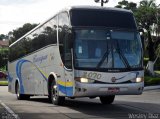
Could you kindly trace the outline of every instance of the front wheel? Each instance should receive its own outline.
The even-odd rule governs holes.
[[[30,95],[20,94],[20,87],[18,83],[17,82],[16,89],[16,95],[18,100],[28,100],[30,97]]]
[[[65,101],[65,97],[63,97],[59,96],[58,89],[56,84],[55,81],[53,81],[51,87],[51,96],[50,97],[53,104],[58,105],[63,105]]]
[[[112,104],[115,98],[115,95],[112,95],[108,96],[101,96],[100,99],[101,103],[104,104]]]

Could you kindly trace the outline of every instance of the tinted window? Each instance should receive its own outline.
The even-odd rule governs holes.
[[[52,19],[50,22],[46,23],[44,27],[44,31],[46,39],[46,45],[52,44],[56,44],[57,42],[57,17],[53,19]]]
[[[22,39],[18,42],[12,46],[11,45],[9,56],[9,61],[12,61],[22,57],[39,49],[51,44],[56,44],[57,42],[57,17],[54,17],[54,18],[50,20],[46,23],[37,29],[33,32]]]
[[[63,45],[63,41],[65,36],[65,34],[67,31],[69,27],[68,28],[69,24],[69,20],[68,15],[67,13],[62,13],[60,14],[59,15],[58,25],[59,29],[58,27],[59,39],[59,44],[62,45]]]
[[[70,11],[71,17],[71,24],[74,26],[99,26],[106,27],[123,28],[136,29],[136,26],[133,15],[132,13],[120,11],[106,10],[92,10],[78,9],[74,9]]]
[[[68,14],[64,12],[64,13],[59,14],[59,25],[58,23],[59,27],[58,29],[59,37],[59,46],[61,57],[62,60],[65,66],[70,69],[71,67],[72,62],[71,61],[72,58],[71,57],[70,41],[71,39],[71,30],[69,28],[69,22],[70,24]]]
[[[15,59],[15,58],[23,55],[23,52],[25,52],[24,48],[23,45],[24,47],[22,40],[24,40],[23,38],[21,41],[16,44],[18,45],[16,45],[10,49],[10,53],[8,54],[10,54],[9,58]]]

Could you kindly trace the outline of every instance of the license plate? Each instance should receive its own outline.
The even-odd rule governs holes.
[[[108,88],[108,92],[112,93],[116,93],[120,91],[120,89],[116,87],[117,88],[113,87],[109,87],[111,88]]]

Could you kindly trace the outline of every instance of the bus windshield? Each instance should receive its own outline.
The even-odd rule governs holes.
[[[130,69],[141,68],[142,66],[142,48],[140,36],[138,32],[137,31],[117,30],[109,30],[105,29],[100,30],[94,29],[77,29],[79,30],[75,30],[75,35],[76,33],[75,40],[74,52],[75,60],[75,67],[78,68],[85,68],[102,69],[100,68],[107,69]]]

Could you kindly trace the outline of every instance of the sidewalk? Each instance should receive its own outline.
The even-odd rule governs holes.
[[[20,119],[18,115],[13,112],[9,107],[0,100],[0,119]]]
[[[144,87],[144,91],[153,90],[160,89],[160,85],[155,85],[157,86],[148,86]]]
[[[6,111],[2,105],[0,103],[0,119],[4,119],[4,117],[6,113]]]

